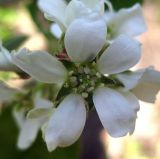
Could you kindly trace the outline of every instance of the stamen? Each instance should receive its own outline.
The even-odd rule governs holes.
[[[84,92],[82,94],[83,99],[84,98],[88,98],[88,93]]]
[[[87,67],[85,67],[84,70],[85,73],[88,74],[90,73],[90,69]]]
[[[74,70],[69,72],[69,76],[68,80],[64,86],[66,88],[72,88],[70,89],[74,91],[72,92],[83,94],[81,95],[85,98],[88,98],[89,94],[92,93],[92,92],[99,83],[102,77],[102,75],[93,67],[94,63],[90,64],[92,65],[76,66],[76,68]]]
[[[94,90],[94,87],[89,87],[91,88],[87,88],[89,89],[86,91],[91,92]]]

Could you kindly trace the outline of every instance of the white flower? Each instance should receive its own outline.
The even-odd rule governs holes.
[[[94,0],[73,0],[67,5],[65,1],[61,0],[39,0],[38,5],[48,18],[56,22],[65,33],[64,42],[65,48],[71,64],[71,66],[68,71],[61,62],[55,57],[45,52],[39,51],[35,51],[31,52],[25,49],[20,50],[18,53],[11,55],[11,62],[35,79],[41,82],[60,85],[63,95],[57,97],[55,101],[56,110],[50,108],[35,108],[29,112],[28,117],[30,119],[23,119],[23,124],[19,124],[21,131],[19,138],[18,146],[22,149],[26,149],[33,143],[38,131],[45,121],[45,125],[43,128],[43,136],[49,151],[52,151],[58,147],[65,147],[74,143],[80,136],[85,125],[87,112],[86,108],[86,104],[93,103],[103,125],[110,135],[114,137],[120,137],[128,134],[132,134],[135,128],[135,123],[137,116],[137,112],[139,109],[139,103],[137,98],[130,90],[134,91],[140,87],[143,76],[150,76],[142,71],[137,76],[133,78],[132,83],[126,80],[126,84],[123,80],[123,76],[122,72],[127,70],[136,64],[140,58],[141,47],[140,43],[129,36],[130,35],[136,35],[144,31],[144,27],[143,20],[139,6],[136,6],[128,10],[122,10],[119,12],[120,16],[116,14],[114,16],[117,21],[123,21],[124,23],[117,24],[112,17],[106,23],[103,16],[104,12],[104,1]],[[113,37],[115,40],[111,42],[109,46],[106,46],[107,28],[109,24],[111,28],[113,24],[120,28],[115,28]],[[134,23],[142,24],[141,28],[132,29],[130,33],[126,32],[126,26],[128,28],[132,24],[129,20],[128,14],[132,15],[130,17],[134,19]],[[115,75],[118,73],[121,78]],[[111,75],[116,78],[114,81]],[[119,35],[122,33],[129,35]],[[68,92],[65,94],[65,88]],[[134,86],[135,90],[131,90]],[[107,1],[106,3],[111,7]],[[124,84],[124,88],[121,86]]]
[[[35,140],[40,129],[47,120],[48,120],[49,114],[50,113],[52,112],[52,102],[51,102],[47,100],[42,98],[37,94],[37,95],[34,100],[34,107],[36,107],[29,112],[27,117],[25,116],[26,112],[25,108],[21,109],[22,110],[17,110],[15,109],[13,113],[15,119],[18,126],[20,130],[20,132],[18,138],[17,147],[22,150],[24,150],[28,148],[32,145]]]
[[[135,126],[136,114],[139,108],[138,100],[132,93],[121,90],[108,87],[104,85],[97,85],[99,80],[104,77],[103,74],[113,74],[122,72],[127,70],[138,62],[140,57],[140,44],[135,40],[127,36],[122,35],[115,40],[103,53],[98,59],[97,64],[93,63],[93,69],[89,69],[92,67],[92,62],[90,63],[97,55],[103,45],[105,32],[102,28],[103,24],[99,19],[92,21],[92,17],[89,22],[81,23],[87,19],[78,19],[72,23],[66,33],[65,42],[66,49],[70,58],[74,62],[86,63],[86,66],[76,67],[72,70],[70,70],[73,74],[69,72],[68,73],[60,61],[58,61],[55,57],[43,52],[34,52],[28,53],[23,50],[17,54],[13,55],[12,58],[13,62],[23,70],[36,79],[43,82],[50,83],[65,83],[70,86],[66,89],[71,89],[71,93],[64,98],[64,99],[59,105],[54,113],[50,118],[44,132],[44,137],[49,151],[53,151],[57,146],[64,147],[73,144],[79,137],[85,125],[86,115],[85,102],[83,97],[87,98],[88,93],[91,91],[93,94],[93,100],[94,104],[104,128],[108,131],[111,136],[118,137],[123,136],[129,133],[132,134]],[[96,31],[101,27],[103,34]],[[80,85],[73,86],[79,81],[80,79]],[[79,33],[79,27],[83,28],[81,33]],[[77,78],[75,74],[74,71],[78,71]],[[99,39],[97,43],[94,38]],[[89,83],[85,82],[87,77]],[[87,36],[90,31],[93,33]]]
[[[50,0],[42,1],[44,0],[39,0],[38,3],[39,8],[44,12],[46,17],[50,20],[56,22],[51,25],[51,32],[55,37],[60,38],[64,32],[66,32],[67,29],[73,21],[80,18],[84,18],[90,16],[95,13],[102,17],[104,16],[104,7],[105,3],[106,3],[110,11],[112,11],[112,7],[111,3],[107,0],[71,0],[67,5],[66,2],[63,0],[53,0],[55,1]]]
[[[135,36],[139,35],[143,33],[147,30],[147,28],[144,17],[143,15],[141,6],[138,4],[137,4],[133,6],[133,7],[125,9],[121,9],[120,11],[116,12],[106,12],[105,17],[109,32],[108,33],[108,37],[112,39],[115,38],[121,34],[125,34],[131,36]]]
[[[139,104],[137,99],[132,93],[128,92],[124,92],[119,90],[115,90],[107,87],[98,87],[94,92],[93,97],[93,101],[98,114],[101,121],[104,127],[112,137],[120,137],[128,134],[128,133],[132,134],[134,130],[135,126],[135,121],[137,116],[136,114],[139,109]],[[78,139],[81,134],[85,124],[86,119],[86,115],[85,102],[81,95],[77,94],[70,94],[61,102],[57,109],[51,117],[45,131],[45,139],[49,151],[53,151],[57,146],[61,147],[65,147],[70,145],[74,143]]]
[[[141,100],[146,102],[153,103],[155,102],[156,95],[160,89],[160,72],[155,70],[151,67],[147,67],[149,68],[139,70],[134,72],[122,73],[117,75],[117,77],[124,85],[125,90],[130,90]]]
[[[56,22],[60,27],[63,32],[66,30],[66,29],[75,19],[87,16],[93,12],[103,13],[104,11],[104,4],[103,0],[99,1],[100,0],[94,0],[90,1],[86,0],[72,0],[68,3],[70,4],[66,4],[65,0],[49,0],[43,1],[45,0],[39,0],[38,3],[39,8],[44,12],[46,17],[51,20]]]
[[[120,90],[112,89],[104,86],[96,89],[93,94],[93,101],[101,121],[104,127],[108,131],[111,136],[118,137],[126,135],[128,133],[132,134],[135,126],[136,114],[139,109],[139,104],[137,99],[132,93],[128,92],[124,92]],[[78,139],[82,131],[84,126],[84,122],[86,114],[85,109],[84,111],[85,106],[83,98],[78,94],[71,94],[65,98],[63,102],[59,105],[53,116],[49,121],[48,127],[46,130],[45,138],[49,151],[53,150],[58,146],[62,147],[70,145]],[[99,70],[102,74],[113,73],[121,72],[127,69],[136,63],[139,59],[140,50],[140,46],[138,42],[125,36],[121,36],[113,42],[109,47],[103,54],[100,58],[97,64]],[[73,60],[77,61],[77,59],[83,58],[82,52],[81,54],[76,54],[76,56],[71,54]],[[67,125],[72,125],[72,129],[71,129]],[[60,121],[67,121],[67,124],[64,123]],[[81,114],[81,118],[76,117]],[[115,54],[117,58],[115,60]],[[68,107],[68,111],[66,110]],[[124,56],[121,55],[124,54]],[[84,88],[87,89],[87,87]]]
[[[22,49],[21,51],[15,54],[12,54],[12,62],[23,70],[34,78],[41,82],[50,83],[63,83],[66,79],[68,74],[63,64],[54,57],[49,54],[45,52],[40,51],[36,51],[30,52],[26,49]],[[121,35],[104,51],[102,55],[99,59],[97,63],[98,68],[102,74],[113,74],[122,72],[128,69],[133,66],[139,61],[140,57],[141,46],[139,42],[125,35]],[[97,44],[87,39],[88,37],[90,40],[90,37],[80,35],[77,31],[78,30],[79,20],[73,24],[72,30],[67,31],[67,35],[65,40],[67,53],[68,53],[73,62],[87,62],[92,60],[96,57],[98,53],[93,51],[100,51],[100,45],[102,48],[102,44],[99,44],[98,40]],[[88,30],[93,28],[89,24]],[[91,46],[93,43],[95,48],[94,50]],[[101,34],[99,39],[103,38]],[[95,31],[97,28],[95,24]],[[85,27],[84,32],[86,32]],[[74,43],[74,45],[70,44]]]
[[[52,24],[51,27],[51,33],[58,38],[60,38],[63,32],[66,32],[66,30],[75,19],[87,17],[95,13],[99,14],[100,15],[104,18],[106,22],[106,26],[108,29],[107,39],[114,39],[120,35],[121,34],[125,34],[131,36],[136,36],[141,34],[147,30],[147,28],[143,15],[141,7],[138,3],[132,7],[128,9],[122,9],[118,12],[113,12],[112,6],[109,1],[99,0],[94,0],[90,1],[86,0],[73,0],[67,5],[65,1],[63,0],[58,1],[58,0],[53,1],[49,0],[45,1],[41,0],[39,0],[38,4],[42,11],[46,14],[48,18],[56,22],[58,24]],[[104,15],[104,6],[105,2],[108,6],[109,8],[109,12],[108,10]]]

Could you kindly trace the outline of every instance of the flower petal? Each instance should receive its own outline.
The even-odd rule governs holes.
[[[128,133],[132,134],[135,126],[136,115],[135,111],[131,105],[132,103],[129,102],[133,102],[129,100],[132,99],[133,99],[115,90],[108,88],[98,88],[94,93],[93,97],[93,101],[100,119],[105,129],[107,129],[109,134],[114,137],[120,137],[128,134]]]
[[[145,71],[145,69],[143,69],[133,72],[125,72],[118,74],[116,74],[116,78],[121,82],[122,82],[124,86],[124,90],[130,90],[134,88],[136,86],[143,75]]]
[[[58,39],[60,39],[60,38],[62,35],[62,31],[58,25],[54,23],[52,24],[50,29],[52,34]]]
[[[147,28],[144,17],[143,15],[141,6],[138,4],[137,4],[132,7],[127,9],[123,9],[119,11],[120,12],[114,14],[107,22],[108,25],[112,31],[113,35],[112,35],[113,37],[111,38],[115,38],[121,34],[124,34],[132,36],[136,36],[141,34],[147,30]]]
[[[37,136],[39,130],[41,126],[41,123],[37,120],[32,120],[27,119],[23,124],[22,129],[21,127],[20,133],[18,139],[18,145],[17,143],[18,148],[24,150],[30,147],[35,140]]]
[[[28,50],[24,49],[22,49],[19,53],[12,55],[12,59],[15,65],[16,65],[22,69],[22,70],[30,75],[37,80],[42,82],[49,83],[63,83],[66,77],[66,70],[62,63],[56,59],[56,58],[45,52],[40,51],[28,52]]]
[[[75,0],[71,0],[66,9],[65,14],[65,21],[67,26],[69,26],[72,22],[78,18],[82,18],[81,17],[89,15],[90,11],[81,1]]]
[[[141,50],[140,43],[137,41],[127,36],[123,35],[121,35],[107,48],[100,58],[98,62],[98,68],[101,73],[106,74],[114,74],[122,72],[126,70],[127,70],[133,66],[139,61],[141,54],[140,55]]]
[[[153,68],[148,68],[144,73],[138,84],[136,86],[132,91],[140,100],[151,103],[154,103],[156,98],[157,93],[160,91],[160,72],[152,69]]]
[[[9,51],[3,47],[1,43],[0,44],[0,70],[3,71],[20,71],[20,69],[15,65],[11,62],[11,55]]]
[[[50,108],[35,108],[31,110],[30,110],[27,115],[27,119],[32,119],[45,118],[49,116],[50,112],[52,112],[52,109]]]
[[[128,101],[130,105],[135,113],[135,120],[133,120],[131,125],[133,126],[131,126],[132,128],[130,132],[129,131],[130,135],[133,134],[133,133],[135,129],[136,120],[137,116],[137,113],[140,109],[140,104],[138,98],[133,94],[129,91],[125,91],[125,92],[122,90],[116,90],[123,95]]]
[[[118,89],[119,90],[115,90],[117,91],[121,94],[126,98],[126,101],[127,99],[129,103],[132,108],[135,112],[136,113],[139,111],[140,107],[140,105],[137,97],[129,91],[125,91]]]
[[[49,115],[52,111],[52,109],[53,103],[50,101],[46,99],[42,98],[40,93],[37,93],[35,97],[34,98],[34,108],[29,111],[27,115],[28,120],[29,119],[33,119],[44,118],[44,119],[49,116]]]
[[[42,122],[39,120],[34,120],[26,119],[25,117],[25,113],[26,113],[25,109],[21,109],[20,111],[14,110],[13,113],[15,119],[20,131],[18,138],[18,140],[17,147],[22,150],[24,150],[30,147],[35,140],[37,136],[39,130],[42,125]]]
[[[94,59],[98,53],[102,48],[105,43],[106,33],[107,32],[105,23],[103,19],[104,18],[99,17],[97,14],[95,15],[92,14],[89,18],[82,19],[78,19],[73,22],[68,29],[66,33],[65,40],[65,46],[68,54],[72,61],[73,60],[75,62],[83,62],[90,61]]]
[[[45,131],[45,139],[49,151],[53,151],[56,147],[63,147],[68,146],[72,144],[78,139],[81,134],[85,124],[86,118],[86,111],[84,103],[84,101],[80,95],[74,94],[70,94],[65,98],[59,106],[51,117],[49,121],[48,125]]]
[[[65,27],[64,20],[65,10],[67,6],[65,0],[44,0],[46,1],[42,0],[38,0],[38,5],[41,10],[48,16],[49,16],[49,19],[51,19],[56,22],[60,25],[62,30],[64,30],[64,25]]]

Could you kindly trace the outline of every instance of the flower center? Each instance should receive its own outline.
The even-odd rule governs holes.
[[[101,83],[101,79],[102,75],[93,67],[94,64],[91,65],[93,66],[78,66],[74,70],[69,72],[69,76],[67,81],[64,85],[65,89],[66,88],[72,89],[73,92],[81,94],[85,98],[87,98],[91,92],[95,89],[95,87]]]
[[[123,87],[123,85],[114,75],[106,76],[100,73],[96,68],[96,64],[97,63],[93,62],[85,65],[71,65],[70,70],[68,74],[68,78],[61,89],[60,90],[58,94],[58,98],[56,99],[62,99],[60,98],[68,94],[73,93],[81,94],[83,98],[86,98],[88,102],[90,100],[95,89],[100,86],[113,87]]]

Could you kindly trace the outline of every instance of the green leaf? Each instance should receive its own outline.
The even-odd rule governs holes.
[[[3,43],[4,47],[11,51],[11,50],[18,49],[16,48],[20,47],[21,43],[22,45],[24,41],[25,42],[27,40],[28,36],[24,35],[20,35],[18,36],[12,37],[4,40]]]
[[[142,4],[144,0],[119,0],[121,1],[117,0],[110,0],[110,1],[112,4],[114,9],[117,10],[124,8],[127,8],[133,6],[134,4],[138,3]]]

